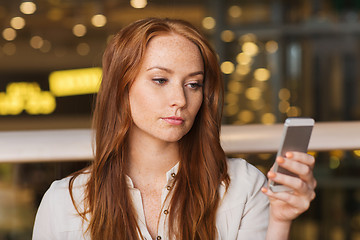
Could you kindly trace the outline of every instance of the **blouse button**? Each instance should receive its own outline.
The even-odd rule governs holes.
[[[167,214],[170,212],[168,210],[163,210],[165,211],[162,213]]]
[[[157,240],[161,240],[161,236],[157,236],[156,240],[157,238]]]
[[[171,175],[173,178],[177,175],[175,173],[171,173]]]
[[[167,186],[167,190],[171,191],[169,190],[171,190],[171,186]]]

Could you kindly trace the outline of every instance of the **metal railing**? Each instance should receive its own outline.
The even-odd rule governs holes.
[[[88,129],[72,129],[70,130],[48,130],[26,131],[4,131],[0,132],[0,162],[9,162],[13,163],[30,162],[68,161],[91,160],[93,155],[92,150],[92,130]],[[254,124],[240,126],[226,125],[222,126],[221,139],[222,145],[226,153],[230,154],[237,153],[269,153],[276,152],[279,147],[283,124],[266,125]],[[352,122],[319,122],[315,124],[309,146],[309,150],[314,151],[325,151],[337,149],[346,150],[351,150],[360,149],[360,121]]]

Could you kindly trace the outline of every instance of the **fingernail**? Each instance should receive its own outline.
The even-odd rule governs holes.
[[[290,152],[286,152],[285,156],[288,158],[292,158],[293,156],[294,155]]]
[[[269,171],[267,175],[269,178],[273,178],[277,175],[275,173],[270,171],[270,173]]]
[[[265,193],[269,190],[267,188],[263,187],[262,186],[261,190],[264,194]]]
[[[285,162],[284,158],[280,157],[278,157],[277,160],[276,160],[278,164],[281,164]]]

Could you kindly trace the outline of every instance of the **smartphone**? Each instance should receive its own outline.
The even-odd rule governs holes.
[[[315,121],[311,118],[289,118],[285,120],[284,126],[283,133],[280,147],[277,153],[277,157],[281,156],[285,157],[286,152],[293,151],[302,152],[306,153],[307,151],[312,131]],[[288,191],[292,190],[285,186],[270,180],[269,183],[269,188],[274,192]],[[297,177],[297,175],[281,167],[275,162],[274,167],[274,172],[277,172]]]

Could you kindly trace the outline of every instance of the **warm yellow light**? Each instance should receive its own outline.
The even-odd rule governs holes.
[[[281,88],[283,89],[280,89],[278,94],[279,98],[280,99],[284,101],[286,101],[290,99],[291,94],[289,90],[285,88]]]
[[[14,96],[18,98],[27,98],[33,94],[39,93],[41,91],[40,87],[37,83],[33,82],[32,83],[24,82],[16,82],[12,83],[9,83],[6,88],[6,93],[9,95]]]
[[[43,46],[44,42],[43,38],[39,36],[34,36],[30,39],[30,43],[31,47],[33,47],[35,49],[39,49]]]
[[[67,96],[76,95],[89,94],[96,93],[99,88],[101,80],[102,72],[101,68],[89,68],[85,69],[81,69],[58,71],[52,72],[49,77],[49,83],[50,91],[56,96]]]
[[[15,82],[7,85],[6,89],[6,93],[0,93],[0,115],[17,115],[26,110],[27,113],[32,114],[49,114],[54,111],[56,106],[56,102],[54,97],[51,93],[47,92],[42,92],[38,84],[34,82],[33,83],[25,82]]]
[[[353,152],[355,156],[360,157],[360,150],[354,150]]]
[[[251,111],[247,110],[243,110],[241,111],[240,111],[238,115],[237,114],[238,119],[245,123],[249,123],[253,121],[254,121],[255,117],[254,113]]]
[[[242,15],[242,11],[241,7],[240,7],[236,5],[232,6],[231,6],[228,11],[229,16],[233,18],[238,18]]]
[[[130,0],[130,5],[134,8],[145,8],[147,4],[147,0]]]
[[[214,18],[210,17],[205,17],[202,21],[202,26],[206,29],[211,30],[209,29],[214,29],[216,25],[216,22]]]
[[[89,44],[85,43],[81,43],[77,45],[77,53],[82,56],[84,56],[88,55],[90,51],[90,47]]]
[[[258,98],[260,99],[252,100],[249,104],[251,108],[252,109],[256,111],[258,111],[264,108],[265,104],[265,102],[262,98]]]
[[[344,151],[342,150],[332,150],[331,152],[330,150],[330,155],[333,156],[338,157],[340,159],[344,157]]]
[[[262,93],[260,89],[260,88],[255,87],[251,87],[246,90],[245,95],[249,100],[257,100],[261,97]]]
[[[237,65],[236,69],[236,73],[238,73],[240,75],[247,75],[250,71],[251,70],[249,66],[247,65],[239,65],[241,64]]]
[[[234,32],[230,30],[226,30],[222,31],[221,35],[221,39],[225,42],[232,42],[234,40],[235,36]]]
[[[11,41],[15,39],[17,34],[16,35],[16,31],[12,28],[5,28],[2,33],[3,38],[8,41]]]
[[[10,25],[15,29],[20,29],[24,28],[25,24],[25,22],[24,18],[20,17],[15,17],[10,20]]]
[[[92,24],[96,27],[101,27],[105,26],[106,22],[107,24],[107,19],[104,15],[100,14],[96,14],[98,15],[94,15],[91,20]]]
[[[257,38],[255,34],[249,33],[247,34],[245,34],[240,37],[239,40],[240,43],[247,42],[255,42]]]
[[[233,73],[235,68],[233,63],[229,61],[227,61],[223,62],[220,66],[221,70],[224,74],[229,74]]]
[[[274,124],[276,122],[276,118],[274,114],[272,113],[266,113],[262,115],[261,120],[263,124],[268,125]]]
[[[255,43],[251,42],[245,42],[242,47],[243,52],[248,55],[250,56],[254,56],[257,55],[259,50],[257,45]]]
[[[10,42],[9,42],[5,44],[4,43],[3,49],[2,49],[4,53],[5,54],[9,56],[11,56],[15,54],[16,52],[16,45],[14,43]]]
[[[282,113],[286,113],[290,107],[290,103],[286,101],[280,101],[279,105],[278,106],[279,111]]]
[[[225,99],[226,103],[231,104],[236,104],[238,100],[238,95],[230,92],[231,93],[227,93],[225,97]]]
[[[265,48],[267,52],[271,53],[275,53],[278,49],[278,43],[275,41],[271,40],[269,41],[265,44]]]
[[[44,91],[37,94],[34,94],[27,102],[25,106],[25,109],[27,113],[32,115],[45,114],[49,114],[51,113],[55,110],[56,106],[56,101],[54,97],[50,92]]]
[[[36,7],[37,8],[35,3],[30,1],[27,1],[20,4],[20,11],[24,14],[32,14],[36,11]]]
[[[247,65],[252,63],[252,58],[250,56],[243,53],[239,53],[236,58],[237,62],[242,65]]]
[[[84,36],[86,34],[87,30],[86,26],[82,24],[77,24],[73,27],[72,31],[75,36],[80,37]]]
[[[295,106],[292,106],[288,108],[287,112],[287,116],[290,117],[297,117],[301,115],[301,110],[300,108]]]
[[[236,112],[237,114],[239,110],[239,106],[236,104],[230,104],[225,107],[225,112],[227,116],[232,116],[236,114]]]
[[[267,81],[270,77],[270,71],[268,69],[264,68],[259,68],[254,71],[254,78],[259,81]]]
[[[238,94],[242,93],[243,89],[243,85],[240,82],[236,81],[230,81],[228,84],[228,90],[231,92]]]

